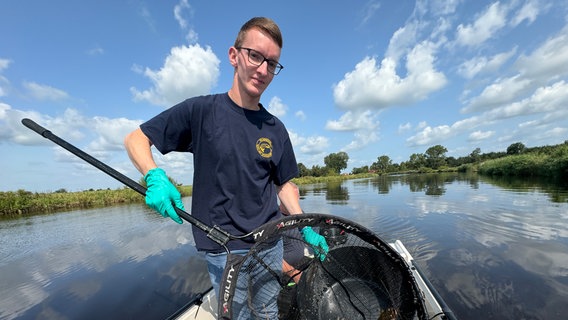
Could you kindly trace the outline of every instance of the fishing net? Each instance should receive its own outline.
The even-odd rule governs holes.
[[[423,301],[410,269],[401,256],[384,241],[367,229],[349,220],[334,216],[318,214],[304,214],[288,217],[266,224],[253,232],[255,244],[245,256],[230,254],[220,287],[219,308],[219,318],[226,319],[370,319],[376,320],[405,319],[427,319]],[[330,249],[324,260],[319,259],[313,248],[303,241],[299,229],[308,225],[325,236]]]

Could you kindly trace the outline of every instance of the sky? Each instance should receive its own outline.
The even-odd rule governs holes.
[[[299,164],[324,166],[324,156],[342,151],[350,155],[346,172],[372,163],[385,154],[395,163],[409,160],[410,154],[421,154],[436,144],[447,148],[446,156],[465,157],[478,147],[482,153],[506,151],[507,146],[520,141],[527,147],[559,144],[568,139],[568,2],[564,0],[517,0],[495,1],[438,0],[300,1],[197,1],[193,0],[125,1],[18,0],[0,2],[0,191],[50,192],[64,188],[69,191],[123,187],[120,183],[20,124],[23,117],[32,119],[61,138],[135,180],[142,178],[130,162],[122,145],[124,137],[143,122],[188,97],[229,91],[233,72],[227,54],[242,24],[253,16],[267,16],[279,23],[284,40],[280,63],[285,67],[264,93],[260,102],[287,126]],[[192,154],[174,152],[164,156],[153,149],[156,162],[177,182],[191,185],[193,176]]]

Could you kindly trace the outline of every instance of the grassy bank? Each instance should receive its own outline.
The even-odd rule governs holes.
[[[5,217],[6,218],[21,216],[50,213],[69,210],[101,207],[131,203],[144,203],[144,198],[136,192],[126,187],[125,188],[113,190],[109,189],[101,190],[92,190],[76,192],[68,192],[61,190],[55,192],[45,193],[31,192],[23,190],[19,190],[14,192],[0,192],[0,218]],[[356,175],[342,175],[322,177],[305,177],[293,179],[296,184],[309,184],[358,178],[373,176],[373,174],[360,174]],[[191,196],[192,192],[192,186],[177,186],[182,196]]]
[[[136,192],[127,188],[112,190],[108,189],[104,190],[94,190],[75,192],[67,192],[63,190],[51,193],[35,193],[23,190],[19,190],[14,192],[0,192],[0,217],[11,217],[55,212],[76,209],[102,207],[130,203],[144,203],[144,198]],[[178,188],[184,197],[191,195],[192,190],[191,186],[183,186]]]
[[[108,189],[104,190],[94,190],[75,192],[67,192],[63,190],[49,193],[37,193],[21,190],[13,192],[0,192],[0,218],[4,217],[7,218],[21,216],[50,213],[69,210],[101,207],[131,203],[144,203],[144,198],[136,192],[130,189],[126,188],[113,190]],[[375,174],[359,174],[355,175],[343,175],[320,177],[305,177],[297,178],[293,180],[297,185],[337,181],[375,176]],[[192,192],[192,186],[177,186],[182,196],[191,196]]]
[[[547,153],[543,152],[534,152],[517,155],[512,155],[484,162],[479,165],[478,170],[480,174],[492,176],[526,176],[557,177],[559,178],[568,177],[568,145],[563,145],[556,148],[551,152]]]
[[[367,178],[368,177],[377,176],[377,174],[369,173],[362,173],[364,174],[346,175],[338,175],[330,176],[314,177],[310,176],[295,178],[292,181],[298,185],[311,184],[320,183],[353,179]]]
[[[12,192],[0,192],[0,218],[47,213],[74,209],[100,207],[137,202],[144,203],[143,197],[131,189],[125,188],[114,190],[93,190],[77,192],[67,192],[63,190],[51,193],[34,193],[23,190]],[[564,144],[550,149],[543,149],[547,152],[532,152],[516,155],[512,155],[485,161],[479,164],[470,164],[458,168],[444,167],[434,172],[451,171],[476,171],[480,174],[490,176],[518,176],[568,178],[568,145]],[[377,175],[372,173],[350,175],[340,175],[317,177],[300,177],[293,180],[297,185],[321,183],[371,177]],[[183,196],[190,196],[192,192],[192,186],[179,186],[178,188]],[[405,173],[423,173],[435,170],[425,168],[428,170],[419,170]]]

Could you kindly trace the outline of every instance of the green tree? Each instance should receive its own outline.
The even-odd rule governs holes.
[[[387,155],[383,155],[379,157],[378,157],[376,162],[373,163],[370,168],[378,172],[382,172],[385,173],[390,171],[392,167],[392,160]]]
[[[326,170],[325,168],[318,165],[315,165],[311,168],[309,176],[310,175],[314,177],[320,177],[325,175]]]
[[[481,149],[478,147],[470,153],[469,157],[470,157],[472,162],[476,163],[479,162],[481,153]]]
[[[427,149],[425,154],[427,163],[429,167],[433,169],[437,169],[442,166],[446,163],[446,158],[445,153],[448,152],[446,148],[440,145],[436,145]]]
[[[522,154],[526,149],[525,145],[523,143],[519,142],[518,142],[510,145],[507,149],[506,153],[509,155],[515,155]]]
[[[310,170],[302,163],[298,163],[299,177],[309,176],[310,174]]]
[[[330,154],[324,158],[324,162],[327,168],[333,172],[337,174],[339,174],[343,169],[347,168],[347,163],[349,159],[349,157],[347,153],[343,152],[337,152],[339,153],[334,153]]]
[[[353,168],[352,170],[352,174],[356,174],[367,173],[369,172],[369,166],[362,166],[364,167],[357,168]]]
[[[416,170],[421,168],[422,167],[426,166],[426,158],[424,154],[419,154],[415,153],[411,155],[407,164],[407,167],[410,169]]]

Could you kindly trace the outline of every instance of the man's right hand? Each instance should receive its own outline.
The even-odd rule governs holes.
[[[329,251],[329,248],[327,243],[325,237],[321,235],[308,226],[305,226],[301,231],[304,241],[311,245],[313,250],[315,254],[322,262],[325,260],[326,256]]]
[[[159,168],[155,168],[148,171],[144,178],[147,184],[147,189],[145,197],[145,201],[147,205],[158,212],[164,217],[169,217],[176,222],[180,224],[183,222],[176,212],[172,204],[172,202],[180,209],[185,210],[182,202],[180,193],[170,181],[163,169]]]

